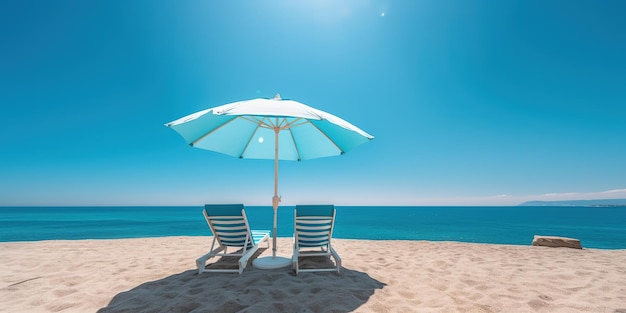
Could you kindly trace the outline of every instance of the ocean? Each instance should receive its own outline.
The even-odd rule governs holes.
[[[615,249],[626,249],[626,207],[529,207],[525,206],[497,207],[403,207],[347,206],[338,208],[333,238],[388,240],[422,240],[527,245],[531,244],[534,234],[579,238],[584,248]],[[211,234],[202,215],[202,207],[158,207],[0,207],[0,242],[69,239],[106,239],[171,236],[205,236]],[[253,229],[268,229],[272,228],[272,208],[251,206],[245,208]],[[277,232],[279,237],[290,237],[293,231],[293,207],[279,207]]]

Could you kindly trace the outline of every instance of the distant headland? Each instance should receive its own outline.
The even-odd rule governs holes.
[[[595,200],[575,200],[553,201],[529,201],[519,204],[519,206],[575,206],[598,207],[626,207],[626,199],[599,199]]]

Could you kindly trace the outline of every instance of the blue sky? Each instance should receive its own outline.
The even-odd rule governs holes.
[[[514,205],[527,200],[626,198],[626,25],[624,1],[366,1],[146,1],[61,1],[5,1],[0,4],[0,113],[3,125],[0,135],[0,205],[200,205],[204,203],[244,203],[248,205],[270,205],[273,192],[273,162],[266,160],[241,160],[187,146],[180,136],[163,124],[200,110],[240,100],[282,95],[344,118],[377,138],[343,156],[298,162],[281,161],[279,191],[285,205],[320,202],[341,205]]]

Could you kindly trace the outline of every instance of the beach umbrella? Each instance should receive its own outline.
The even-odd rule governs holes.
[[[278,160],[299,161],[344,154],[357,146],[373,139],[374,137],[344,120],[331,114],[316,109],[296,101],[283,99],[277,94],[274,98],[268,99],[261,98],[231,103],[197,112],[165,124],[177,132],[193,147],[214,151],[242,159],[274,159],[274,195],[272,199],[272,206],[274,210],[273,225],[273,249],[272,257],[255,259],[254,266],[262,268],[278,268],[290,264],[290,259],[276,257],[276,248],[277,211],[281,198],[278,194]]]

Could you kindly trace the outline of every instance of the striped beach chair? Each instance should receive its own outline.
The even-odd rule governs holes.
[[[294,213],[294,244],[292,261],[295,273],[304,272],[335,271],[339,273],[341,266],[341,259],[332,246],[332,236],[336,211],[334,205],[296,205]],[[309,257],[311,256],[322,256],[333,257],[335,266],[331,268],[300,268],[299,258]]]
[[[251,230],[246,216],[243,204],[233,204],[217,205],[207,204],[203,210],[203,214],[214,236],[210,252],[197,259],[196,264],[198,268],[198,273],[209,272],[235,272],[242,273],[250,259],[258,249],[262,242],[266,242],[269,249],[269,238],[270,232],[263,230]],[[239,256],[238,265],[238,269],[210,269],[206,267],[206,262],[210,259],[217,256]],[[233,248],[238,249],[232,253],[227,253],[227,248]]]

